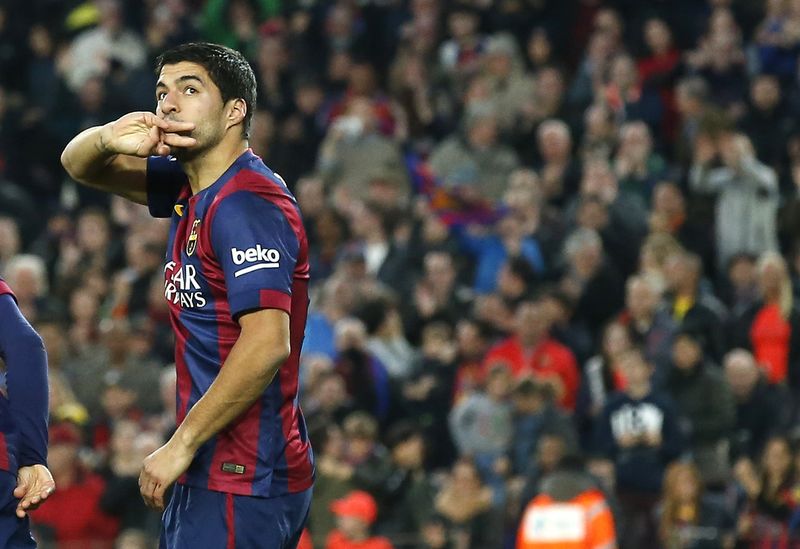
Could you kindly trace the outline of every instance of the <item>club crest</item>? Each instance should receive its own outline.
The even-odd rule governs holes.
[[[186,251],[187,255],[191,256],[194,252],[196,248],[198,236],[198,230],[201,220],[202,219],[196,219],[193,223],[191,231],[187,242]]]

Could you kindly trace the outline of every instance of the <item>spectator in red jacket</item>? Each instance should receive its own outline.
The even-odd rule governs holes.
[[[573,352],[550,336],[551,321],[546,315],[544,309],[539,301],[529,300],[521,303],[516,310],[514,335],[500,343],[490,350],[484,362],[484,372],[497,363],[506,364],[515,377],[532,376],[543,383],[551,385],[557,400],[561,406],[570,410],[574,410],[580,377]]]
[[[99,503],[105,489],[105,482],[100,476],[84,470],[78,460],[78,455],[81,439],[78,429],[72,423],[62,423],[51,426],[49,436],[49,451],[48,462],[59,489],[48,498],[48,504],[31,514],[37,538],[43,541],[54,541],[59,549],[113,549],[118,527],[117,521],[100,510]]]
[[[343,498],[334,501],[331,505],[331,510],[337,517],[337,528],[330,533],[327,539],[326,549],[393,549],[392,545],[387,538],[370,536],[370,528],[377,517],[377,505],[373,497],[368,492],[356,490],[351,492]]]

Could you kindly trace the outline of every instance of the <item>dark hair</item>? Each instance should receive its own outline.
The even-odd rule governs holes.
[[[387,296],[377,296],[363,303],[356,311],[355,316],[364,323],[366,330],[369,335],[373,335],[379,330],[386,320],[390,311],[396,306],[394,300]]]
[[[249,137],[250,124],[255,108],[257,96],[257,87],[255,75],[249,63],[241,53],[225,46],[204,42],[192,42],[177,46],[161,54],[156,61],[156,74],[159,74],[165,65],[172,65],[182,62],[196,63],[204,68],[220,91],[223,103],[227,102],[232,99],[241,99],[245,102],[247,109],[243,122],[242,134],[245,139]]]
[[[408,420],[401,420],[390,427],[385,438],[386,447],[392,449],[398,445],[406,442],[417,436],[422,437],[422,431],[412,422]]]

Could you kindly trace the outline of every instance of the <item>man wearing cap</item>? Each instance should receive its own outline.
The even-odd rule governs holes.
[[[46,465],[47,455],[48,389],[46,352],[41,338],[22,315],[12,291],[4,281],[0,278],[0,365],[4,364],[5,368],[0,368],[0,547],[26,548],[37,546],[30,533],[28,512],[38,507],[54,491],[55,483]]]
[[[365,491],[356,490],[351,492],[342,499],[335,500],[331,505],[331,510],[337,517],[337,529],[333,530],[328,537],[325,549],[393,549],[393,545],[385,537],[370,536],[370,528],[377,517],[377,505],[373,497]]]

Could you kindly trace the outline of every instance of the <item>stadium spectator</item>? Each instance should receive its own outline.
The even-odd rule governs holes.
[[[757,362],[764,370],[769,383],[787,383],[794,389],[798,388],[797,354],[800,349],[796,336],[800,331],[800,318],[798,308],[794,305],[792,288],[785,260],[776,252],[765,252],[759,259],[757,267],[760,299],[735,319],[734,340],[737,346],[752,350]]]
[[[773,433],[777,432],[785,425],[787,410],[783,409],[786,399],[781,388],[773,385],[769,385],[764,374],[759,368],[750,352],[743,349],[734,349],[726,355],[723,364],[726,378],[731,388],[736,405],[736,421],[733,437],[732,455],[734,458],[745,457],[756,459],[761,453],[767,440]]]
[[[337,516],[337,528],[328,535],[325,549],[390,549],[394,546],[387,539],[382,537],[374,537],[370,535],[370,528],[377,518],[377,506],[373,498],[368,492],[357,490],[349,493],[343,498],[335,500],[331,505],[331,511]]]
[[[499,343],[487,353],[484,363],[487,372],[497,365],[503,366],[516,378],[531,376],[552,388],[556,401],[565,409],[574,410],[579,381],[579,374],[574,354],[567,348],[553,339],[549,333],[551,321],[545,315],[541,301],[523,301],[517,308],[515,315],[515,335]]]
[[[733,394],[718,366],[708,361],[703,350],[703,336],[684,328],[677,333],[672,345],[672,359],[671,370],[666,383],[666,390],[675,403],[684,440],[688,443],[693,459],[706,485],[716,487],[723,486],[729,477],[730,436],[735,422],[735,411]]]
[[[653,512],[660,497],[661,483],[665,468],[680,455],[683,449],[683,442],[679,429],[677,413],[668,397],[664,397],[651,383],[654,368],[647,360],[643,352],[635,348],[626,352],[620,362],[626,379],[624,391],[615,393],[605,404],[601,418],[597,423],[597,444],[601,452],[615,463],[616,487],[624,518],[619,530],[620,543],[624,547],[640,547],[655,546],[657,530]]]
[[[778,183],[775,171],[755,158],[752,143],[746,135],[738,133],[725,133],[716,142],[705,134],[696,138],[694,163],[690,175],[690,184],[694,193],[716,194],[716,245],[718,265],[725,266],[734,254],[742,252],[757,253],[777,249],[776,217],[778,201]],[[723,167],[711,168],[710,164],[718,154]],[[741,223],[747,223],[743,229]]]
[[[696,548],[705,546],[730,547],[735,543],[735,527],[734,518],[718,501],[707,496],[704,492],[704,482],[698,468],[688,462],[678,462],[669,466],[664,477],[664,499],[659,508],[659,537],[664,546],[668,547],[678,544],[683,547]]]

